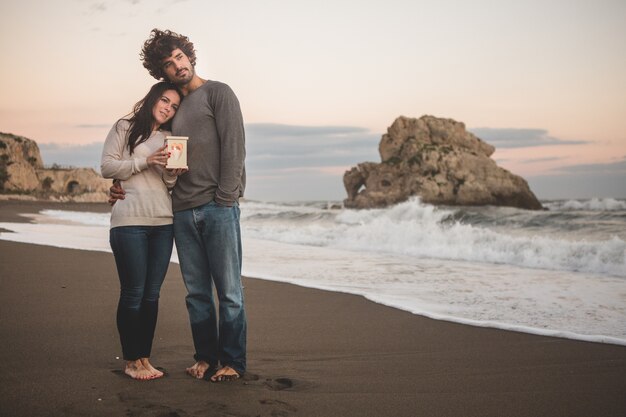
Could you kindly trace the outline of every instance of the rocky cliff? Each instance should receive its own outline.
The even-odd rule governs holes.
[[[37,170],[43,168],[43,164],[37,144],[32,140],[22,137],[9,134],[0,133],[0,191],[34,191],[39,187],[40,183],[36,173]]]
[[[464,124],[453,120],[426,116],[417,119],[402,116],[396,119],[378,144],[382,163],[367,162],[359,164],[344,174],[344,185],[349,197],[343,202],[347,208],[367,208],[382,207],[402,202],[413,196],[419,196],[424,203],[450,205],[487,205],[510,206],[528,209],[542,209],[541,205],[524,179],[500,167],[490,157],[496,149],[467,131]]]
[[[36,142],[30,139],[12,134],[0,133],[0,193],[22,193],[35,194],[45,197],[53,197],[66,200],[107,202],[107,194],[110,182],[101,177],[97,172],[89,168],[45,168]]]

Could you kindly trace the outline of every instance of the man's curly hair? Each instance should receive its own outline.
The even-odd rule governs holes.
[[[144,66],[155,79],[159,80],[167,78],[163,70],[162,63],[163,59],[170,57],[173,50],[178,48],[183,51],[193,66],[196,64],[196,56],[193,43],[189,41],[189,38],[169,30],[162,31],[156,28],[151,31],[150,37],[145,41],[140,54]]]

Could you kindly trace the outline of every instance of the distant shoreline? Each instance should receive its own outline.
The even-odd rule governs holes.
[[[14,222],[18,223],[25,222],[29,222],[29,219],[19,214],[36,214],[45,209],[56,209],[76,211],[82,211],[102,213],[110,212],[111,208],[108,203],[74,202],[65,202],[49,200],[31,199],[5,199],[1,197],[6,195],[0,194],[0,222]]]

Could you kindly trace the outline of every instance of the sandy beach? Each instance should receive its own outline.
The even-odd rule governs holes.
[[[153,351],[153,362],[167,372],[163,379],[145,382],[133,381],[121,372],[123,364],[114,317],[119,287],[112,254],[108,254],[0,241],[0,400],[0,416],[444,416],[626,416],[626,347],[553,338],[432,320],[370,302],[362,297],[249,278],[244,280],[249,325],[248,342],[248,372],[242,380],[217,384],[188,377],[183,370],[192,363],[193,348],[184,300],[185,292],[178,264],[171,264],[161,294],[160,314]],[[0,222],[29,221],[18,213],[35,213],[44,208],[108,211],[106,204],[69,204],[15,201],[0,201]]]

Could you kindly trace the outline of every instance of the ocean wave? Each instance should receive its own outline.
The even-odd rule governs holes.
[[[556,201],[542,203],[544,206],[550,210],[567,211],[626,211],[626,201],[610,198],[605,198],[601,199],[597,198],[592,198],[594,199],[580,201],[578,200]]]
[[[415,198],[388,208],[364,210],[331,210],[318,205],[306,205],[250,202],[242,203],[242,232],[249,237],[285,243],[426,258],[509,265],[550,270],[578,271],[626,277],[626,244],[624,235],[614,231],[624,228],[623,216],[615,212],[595,212],[584,215],[570,210],[533,211],[494,207],[476,208],[438,207],[422,203]],[[47,210],[42,213],[65,221],[94,226],[108,226],[108,214],[81,213]],[[597,217],[611,216],[606,219]]]
[[[626,242],[617,236],[594,241],[553,238],[550,234],[516,230],[510,226],[504,230],[496,230],[486,227],[463,223],[455,218],[456,210],[424,204],[415,198],[389,208],[364,210],[343,210],[321,220],[316,208],[304,207],[293,209],[302,216],[306,215],[310,221],[300,222],[278,217],[271,222],[254,220],[254,214],[248,216],[249,222],[243,221],[244,230],[251,237],[301,245],[326,246],[335,248],[419,257],[503,264],[542,269],[591,272],[626,277]],[[266,212],[281,208],[267,206],[262,208]]]

